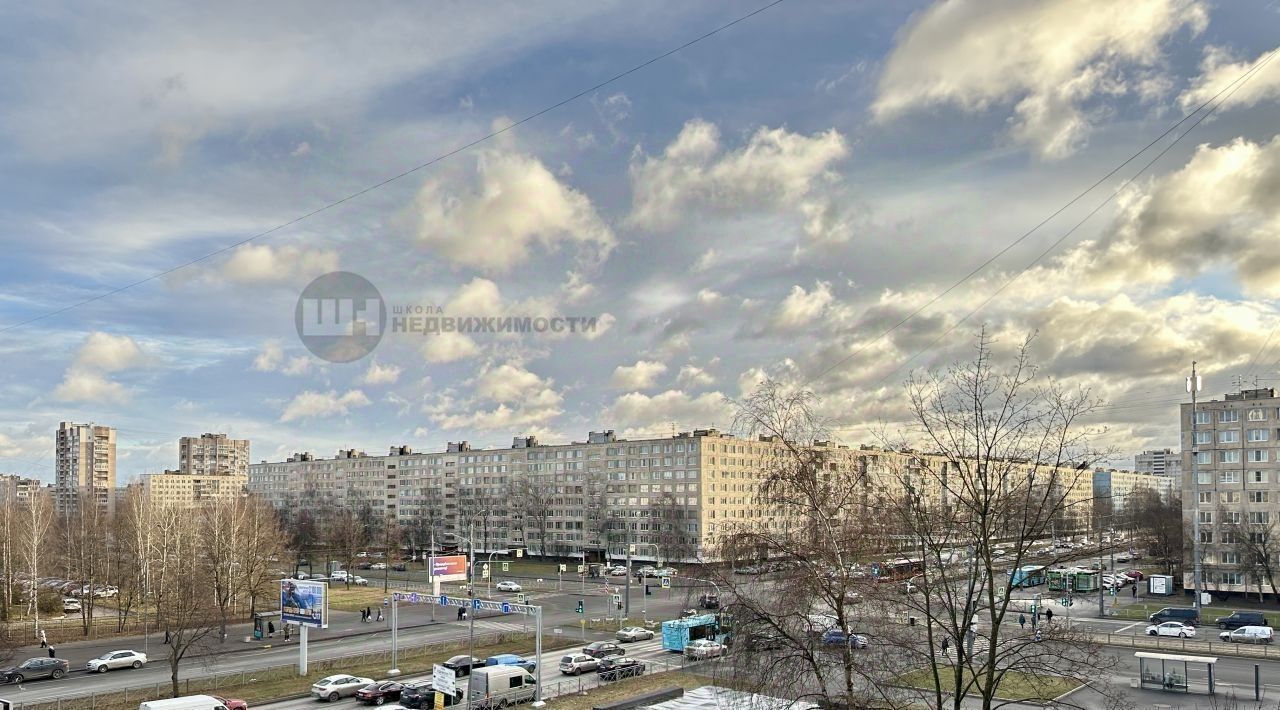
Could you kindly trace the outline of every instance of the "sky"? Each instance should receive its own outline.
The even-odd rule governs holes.
[[[1207,396],[1280,381],[1280,200],[1280,62],[1263,64],[1280,36],[1280,4],[1267,0],[955,0],[948,2],[787,0],[612,82],[601,84],[764,6],[767,2],[421,3],[15,4],[0,11],[0,244],[0,470],[52,480],[57,422],[93,422],[118,428],[118,482],[177,466],[177,437],[215,431],[252,440],[252,460],[279,460],[297,451],[440,449],[450,440],[503,447],[522,434],[562,443],[605,428],[633,437],[732,425],[733,404],[765,377],[815,391],[840,440],[856,446],[907,419],[904,379],[971,357],[975,334],[985,326],[1002,354],[1033,332],[1032,354],[1044,374],[1069,387],[1086,387],[1104,403],[1088,421],[1122,468],[1143,448],[1178,447],[1177,407],[1191,360],[1199,361]],[[318,275],[346,270],[372,282],[386,303],[442,317],[582,317],[596,324],[583,333],[385,333],[371,354],[346,364],[317,358],[299,337],[293,320],[301,291]],[[1223,102],[1206,120],[1176,122],[1216,96]]]

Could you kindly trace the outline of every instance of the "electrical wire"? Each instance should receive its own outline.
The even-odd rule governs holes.
[[[618,73],[596,84],[489,133],[385,179],[292,219],[193,259],[148,276],[57,309],[0,328],[0,334],[59,315],[132,289],[228,252],[253,241],[268,237],[282,230],[356,199],[468,150],[595,92],[645,68],[697,44],[787,1],[774,0],[715,28],[674,48]]]

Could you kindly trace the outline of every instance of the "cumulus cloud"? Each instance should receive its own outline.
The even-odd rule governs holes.
[[[393,364],[381,364],[375,358],[360,379],[361,384],[374,385],[393,384],[397,382],[402,372],[402,368]]]
[[[123,386],[105,376],[109,373],[149,366],[153,361],[131,337],[97,331],[89,334],[77,349],[72,362],[64,374],[63,381],[54,389],[54,397],[62,401],[75,402],[100,402],[121,401],[128,397]]]
[[[474,357],[481,353],[481,349],[469,336],[455,332],[434,334],[424,337],[422,347],[423,358],[429,363],[440,364],[459,361]]]
[[[828,187],[839,179],[832,166],[850,154],[846,138],[834,129],[806,136],[780,128],[760,128],[738,150],[724,150],[717,125],[700,119],[687,122],[674,140],[657,157],[637,153],[629,167],[634,200],[628,223],[642,228],[665,230],[680,224],[691,210],[719,213],[757,212],[782,209],[798,211],[811,238],[826,239],[823,226],[832,226],[839,220],[812,221],[811,213],[823,214],[832,211]],[[714,250],[703,257],[714,258]]]
[[[621,436],[632,437],[669,435],[673,424],[679,429],[689,429],[697,427],[728,426],[733,419],[733,409],[721,393],[713,392],[692,396],[680,390],[668,390],[652,396],[634,392],[620,396],[603,411],[601,419],[609,422],[619,430]]]
[[[307,374],[315,363],[309,356],[301,355],[286,357],[282,341],[278,339],[271,339],[263,343],[262,349],[255,358],[252,366],[254,370],[262,372],[279,372],[288,376],[298,376]]]
[[[785,299],[779,304],[772,318],[774,328],[782,330],[792,330],[806,325],[817,319],[834,299],[829,282],[816,282],[812,290],[807,291],[801,286],[795,285]]]
[[[1192,80],[1187,88],[1179,97],[1179,106],[1188,111],[1212,99],[1225,89],[1232,95],[1222,105],[1223,109],[1234,108],[1247,108],[1265,101],[1273,101],[1280,97],[1280,62],[1272,61],[1259,69],[1269,55],[1277,50],[1270,50],[1252,60],[1236,60],[1227,48],[1211,46],[1206,48],[1200,75]],[[1256,69],[1254,73],[1245,80],[1240,77]]]
[[[969,112],[984,112],[995,106],[1012,104],[1011,137],[1046,159],[1060,158],[1076,150],[1087,138],[1092,120],[1083,106],[1092,99],[1136,92],[1151,81],[1150,71],[1161,62],[1160,43],[1183,28],[1198,33],[1208,24],[1207,5],[1199,0],[1047,0],[1039,3],[1020,0],[987,0],[983,2],[939,2],[914,15],[898,37],[879,80],[872,112],[877,121],[885,122],[912,110],[948,104]]]
[[[274,247],[264,244],[246,244],[236,249],[218,271],[222,278],[233,283],[250,284],[283,283],[312,278],[339,269],[339,261],[336,251],[320,249],[305,249],[293,246]]]
[[[633,390],[647,389],[653,386],[657,377],[667,371],[667,366],[661,362],[640,360],[633,365],[616,367],[612,375],[611,384],[614,388]]]
[[[682,366],[677,377],[677,384],[683,387],[690,388],[695,388],[711,386],[715,383],[715,376],[703,368],[691,363]]]
[[[553,380],[542,377],[528,370],[519,361],[509,361],[496,366],[490,364],[483,367],[472,383],[474,399],[461,401],[445,395],[426,410],[434,422],[443,429],[493,431],[526,431],[543,428],[563,412],[563,395],[555,389]]]
[[[361,390],[352,389],[341,395],[335,390],[324,392],[304,391],[286,405],[280,418],[280,422],[288,422],[297,420],[348,414],[351,409],[370,405],[371,401]]]
[[[431,179],[421,188],[416,201],[419,240],[426,247],[456,264],[494,272],[506,272],[516,265],[527,261],[535,244],[550,252],[565,244],[576,245],[584,261],[594,264],[606,257],[615,244],[615,238],[586,195],[563,184],[535,157],[515,153],[487,152],[478,159],[475,186],[456,190],[443,180]]]

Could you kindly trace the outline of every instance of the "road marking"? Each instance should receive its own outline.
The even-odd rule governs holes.
[[[1136,622],[1128,625],[1116,631],[1115,633],[1122,633],[1136,627],[1140,626],[1143,622]]]

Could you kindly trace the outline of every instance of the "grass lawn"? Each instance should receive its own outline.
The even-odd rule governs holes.
[[[568,694],[547,700],[548,707],[557,710],[590,710],[595,707],[628,698],[633,696],[678,686],[688,690],[712,684],[724,687],[739,687],[748,689],[729,678],[718,678],[713,681],[706,676],[674,671],[658,674],[641,676],[611,683],[588,691],[585,695]]]
[[[1008,700],[1022,700],[1027,699],[1047,702],[1078,687],[1082,684],[1072,679],[1054,676],[1037,676],[1011,671],[1004,675],[996,693],[997,697]],[[921,669],[901,676],[897,684],[931,691],[934,687],[932,673],[927,669]],[[949,681],[951,667],[945,667],[943,678],[944,685]]]
[[[246,682],[240,683],[233,677],[223,677],[215,688],[211,681],[203,679],[183,680],[180,687],[182,694],[210,693],[247,700],[251,707],[306,692],[313,682],[336,671],[376,679],[385,678],[388,662],[386,654],[370,654],[365,661],[351,660],[332,662],[323,661],[310,663],[310,673],[304,678],[297,675],[296,666],[243,674]],[[399,665],[404,676],[429,674],[433,665],[461,652],[466,654],[467,642],[463,641],[400,650]],[[98,694],[93,703],[94,710],[136,710],[140,702],[157,698],[153,690]],[[533,653],[534,641],[531,635],[519,634],[509,642],[475,647],[475,657],[482,658],[499,653]],[[60,705],[56,702],[23,704],[24,710],[52,710],[70,707],[69,701],[63,700]],[[579,642],[544,637],[544,651],[577,646]],[[87,707],[88,700],[83,700],[81,706]]]
[[[344,584],[332,584],[329,591],[329,600],[330,608],[334,610],[351,611],[355,612],[367,607],[374,608],[381,608],[383,599],[386,595],[382,590],[382,585],[365,587],[352,586],[349,590]],[[394,582],[391,586],[391,591],[398,591]]]
[[[1179,604],[1176,598],[1159,601],[1141,602],[1119,607],[1116,614],[1116,618],[1146,621],[1152,613],[1170,606],[1191,606],[1190,600],[1184,604]]]

